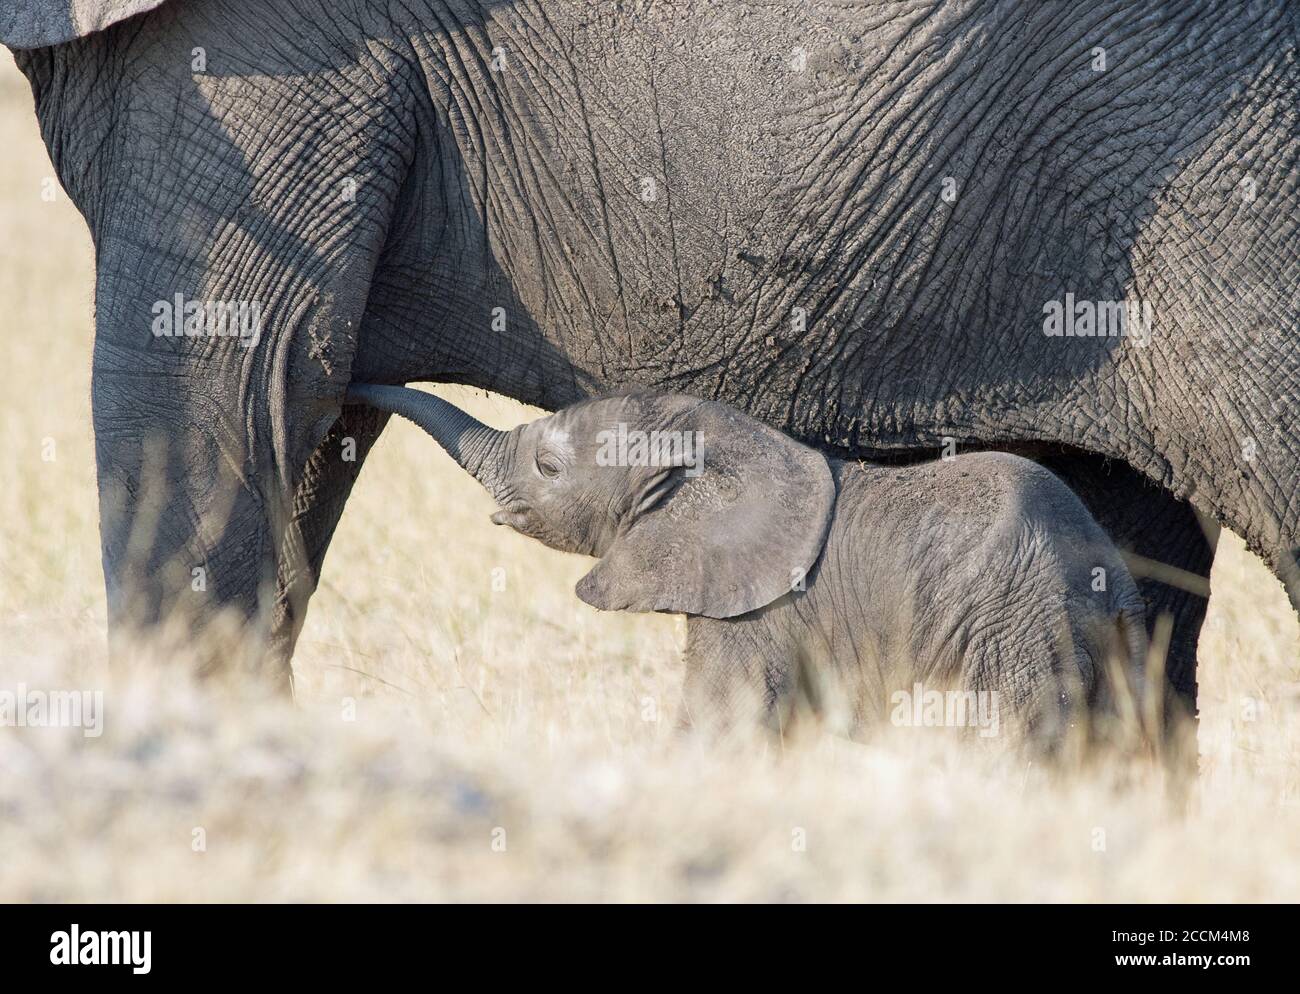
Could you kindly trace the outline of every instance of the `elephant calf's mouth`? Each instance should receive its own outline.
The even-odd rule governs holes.
[[[530,508],[525,504],[515,502],[493,513],[490,519],[496,525],[507,525],[518,531],[525,532],[530,515]]]

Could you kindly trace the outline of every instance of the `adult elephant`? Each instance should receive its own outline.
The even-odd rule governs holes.
[[[889,3],[783,0],[762,3],[366,0],[30,0],[0,25],[33,87],[40,126],[64,186],[86,217],[98,253],[93,395],[105,570],[114,625],[227,607],[266,621],[285,662],[336,520],[382,417],[341,404],[348,382],[456,381],[550,408],[632,381],[719,399],[839,454],[934,455],[947,441],[1033,452],[1064,476],[1141,567],[1150,614],[1172,614],[1171,681],[1189,697],[1217,520],[1239,531],[1297,596],[1300,354],[1295,347],[1300,282],[1297,9],[1288,3]],[[223,336],[209,319],[168,335],[171,304],[242,304],[260,318],[260,336]]]

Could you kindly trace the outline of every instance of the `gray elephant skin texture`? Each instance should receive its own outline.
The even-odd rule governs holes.
[[[1111,705],[1117,673],[1127,693],[1141,693],[1147,648],[1142,601],[1118,551],[1070,489],[1041,465],[1011,454],[985,451],[901,468],[829,458],[724,405],[684,395],[639,390],[588,400],[507,432],[493,431],[438,397],[402,387],[355,384],[347,399],[411,418],[486,486],[501,508],[491,519],[561,550],[596,556],[600,561],[576,586],[577,595],[599,609],[678,612],[689,616],[684,712],[691,724],[715,730],[749,723],[785,729],[800,697],[852,734],[881,722],[911,693],[987,695],[986,726],[1054,741],[1099,704]]]
[[[1063,478],[1133,565],[1150,625],[1170,614],[1169,681],[1194,706],[1196,645],[1219,522],[1242,534],[1297,598],[1300,539],[1300,122],[1300,6],[1278,2],[915,3],[778,0],[770,3],[415,0],[395,5],[353,0],[32,0],[0,16],[0,33],[32,85],[37,121],[62,184],[85,218],[97,250],[92,395],[104,567],[113,633],[187,612],[197,627],[225,611],[263,628],[282,675],[349,491],[386,418],[342,403],[349,383],[460,382],[553,410],[633,385],[713,399],[835,456],[907,463],[931,459],[947,444],[1025,454]],[[257,335],[169,334],[158,312],[179,305],[256,316]]]

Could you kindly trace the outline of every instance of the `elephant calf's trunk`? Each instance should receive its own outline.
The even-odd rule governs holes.
[[[504,466],[508,453],[506,441],[510,433],[494,429],[478,421],[464,411],[434,395],[406,387],[356,383],[350,385],[345,399],[346,403],[363,404],[407,418],[428,432],[453,458],[497,499],[501,499],[501,482],[505,479]]]

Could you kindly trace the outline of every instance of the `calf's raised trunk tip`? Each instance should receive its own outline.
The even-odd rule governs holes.
[[[432,394],[402,386],[353,383],[348,388],[344,403],[366,405],[407,418],[429,433],[453,458],[497,499],[501,497],[501,488],[505,475],[503,463],[508,451],[505,443],[509,433],[485,425],[454,405]]]

